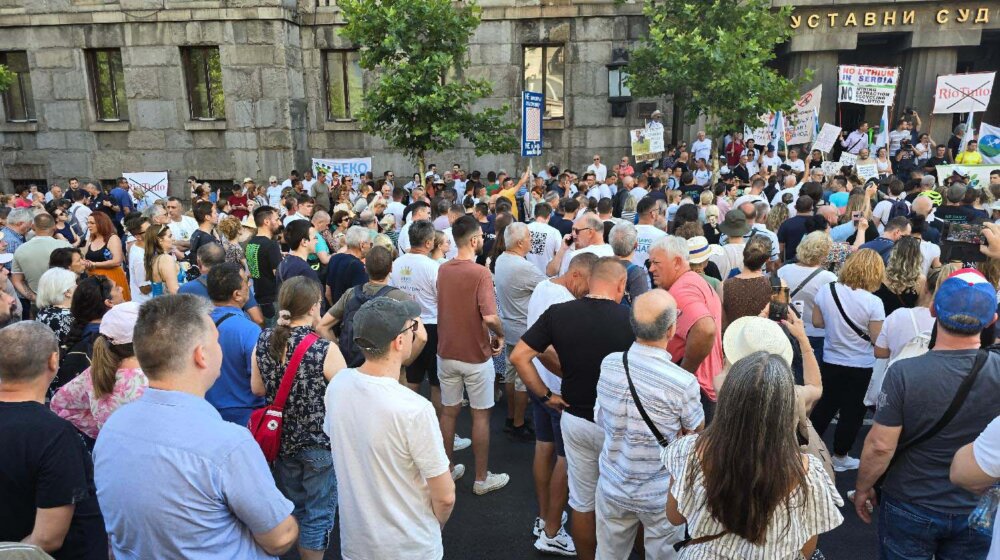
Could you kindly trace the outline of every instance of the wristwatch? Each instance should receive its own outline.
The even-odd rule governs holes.
[[[548,402],[552,396],[553,394],[551,390],[547,390],[546,394],[540,397],[539,397],[542,402]]]

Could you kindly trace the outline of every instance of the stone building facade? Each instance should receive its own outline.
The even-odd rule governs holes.
[[[343,19],[333,0],[0,0],[0,63],[13,61],[31,81],[17,86],[22,99],[0,103],[0,188],[8,192],[14,184],[63,182],[70,177],[108,181],[127,171],[169,171],[171,192],[182,195],[188,174],[223,184],[249,176],[258,181],[308,166],[311,157],[372,157],[375,172],[390,169],[405,178],[415,166],[377,138],[362,133],[356,121],[331,117],[331,55],[353,47],[336,32]],[[668,132],[673,111],[667,100],[632,100],[624,117],[612,117],[607,71],[613,49],[628,48],[646,33],[640,3],[609,0],[482,0],[482,23],[470,41],[468,76],[491,80],[494,90],[486,105],[510,105],[510,120],[518,122],[520,94],[525,80],[525,49],[541,47],[560,62],[559,76],[547,75],[552,87],[562,89],[561,116],[544,122],[544,155],[534,162],[536,168],[548,161],[582,170],[598,152],[610,166],[628,151],[628,129],[639,128],[652,109],[663,109]],[[815,83],[825,84],[820,118],[846,124],[865,116],[863,107],[838,107],[835,96],[837,64],[901,65],[904,77],[896,106],[913,105],[928,113],[936,74],[1000,68],[1000,9],[994,1],[971,2],[899,1],[843,3],[838,0],[774,0],[775,4],[795,3],[793,39],[783,50],[777,64],[792,76],[812,67]],[[455,161],[467,169],[523,169],[525,164],[518,155],[477,157],[465,143],[431,158],[445,168]],[[108,75],[94,70],[97,51],[121,57],[116,97],[106,94]],[[203,75],[219,96],[217,109],[207,119],[193,104]],[[215,76],[208,67],[192,68],[192,52],[217,52]],[[941,141],[954,120],[948,116],[928,124]],[[674,122],[672,136],[690,141],[695,129]],[[986,117],[999,122],[996,95]],[[106,118],[109,105],[128,118]],[[855,25],[845,25],[849,13],[855,13]]]

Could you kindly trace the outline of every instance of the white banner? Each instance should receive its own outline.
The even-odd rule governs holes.
[[[372,157],[364,158],[347,158],[343,159],[315,158],[312,159],[312,164],[314,175],[319,171],[324,171],[329,178],[333,172],[337,172],[341,177],[346,176],[352,176],[356,183],[362,179],[367,172],[372,171]]]
[[[845,152],[841,154],[839,162],[842,166],[852,166],[852,167],[856,165],[857,156],[853,154],[847,153],[849,152]]]
[[[877,164],[866,164],[864,165],[856,166],[856,171],[858,175],[863,181],[867,182],[869,179],[878,178],[879,174]]]
[[[828,161],[824,161],[820,164],[826,178],[832,177],[836,175],[840,172],[842,165],[838,162]]]
[[[814,112],[819,110],[822,93],[822,83],[801,96],[794,107],[787,113],[785,127],[785,141],[787,145],[805,144],[814,140],[815,121]]]
[[[838,69],[838,102],[849,102],[865,105],[892,106],[899,77],[899,68],[845,65],[840,65]]]
[[[992,170],[996,169],[996,165],[940,165],[936,166],[938,181],[940,185],[944,186],[946,180],[950,178],[955,170],[969,178],[968,186],[972,188],[980,188],[989,184],[989,175]]]
[[[818,149],[823,152],[828,152],[832,151],[833,145],[838,139],[841,132],[841,127],[836,126],[829,123],[824,123],[811,149]]]
[[[123,172],[122,175],[128,182],[130,190],[134,192],[137,190],[142,193],[141,197],[147,204],[151,204],[158,200],[167,198],[168,194],[168,171],[156,171],[154,172]]]
[[[958,74],[938,76],[935,92],[935,101],[933,112],[937,114],[979,112],[986,110],[990,100],[996,72],[986,72],[984,73]]]

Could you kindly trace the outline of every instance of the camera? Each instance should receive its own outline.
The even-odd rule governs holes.
[[[911,115],[915,113],[915,110],[911,107],[905,107],[904,110],[904,114]]]

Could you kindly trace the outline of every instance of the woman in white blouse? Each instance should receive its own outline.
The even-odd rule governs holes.
[[[673,525],[686,524],[691,539],[681,550],[680,560],[731,558],[761,560],[800,560],[814,555],[819,534],[832,530],[844,521],[838,509],[843,502],[819,458],[801,452],[795,430],[796,402],[793,376],[784,358],[776,354],[755,352],[733,364],[719,394],[717,411],[712,423],[701,434],[683,437],[673,442],[663,453],[664,464],[671,477],[666,516]]]

